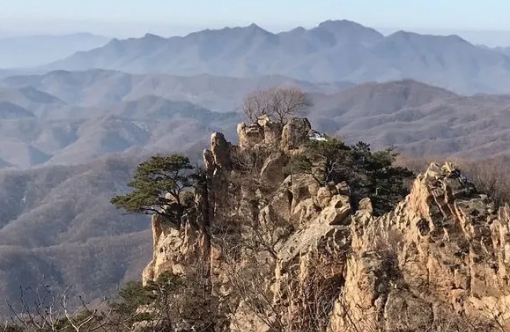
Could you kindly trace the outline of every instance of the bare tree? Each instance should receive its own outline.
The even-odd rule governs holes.
[[[255,90],[247,95],[244,99],[243,104],[243,110],[248,119],[255,123],[261,115],[270,113],[271,105],[271,101],[269,97],[268,90]]]
[[[508,161],[503,158],[494,158],[487,160],[482,160],[462,161],[458,162],[461,170],[474,185],[479,192],[487,194],[498,207],[503,206],[510,203],[510,177],[508,171]]]
[[[293,87],[271,87],[271,88],[256,90],[247,95],[244,100],[243,109],[246,115],[251,121],[256,122],[261,115],[266,115],[271,119],[277,122],[284,124],[292,117],[300,114],[313,105],[310,99],[301,89]]]
[[[98,305],[94,308],[89,307],[80,297],[79,301],[81,302],[80,308],[76,311],[71,311],[66,290],[61,293],[56,293],[51,290],[49,286],[43,285],[35,289],[30,288],[26,289],[20,287],[20,303],[16,306],[10,303],[7,304],[12,314],[11,323],[5,323],[3,327],[0,327],[0,331],[48,332],[46,331],[71,332],[113,331],[109,326],[112,310],[104,308],[105,302]]]
[[[271,116],[277,121],[281,123],[285,123],[287,121],[292,117],[300,114],[307,109],[313,105],[310,99],[303,91],[298,88],[277,88],[272,90],[272,96],[273,108]]]

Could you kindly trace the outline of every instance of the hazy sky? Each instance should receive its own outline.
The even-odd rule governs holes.
[[[316,0],[138,0],[17,0],[13,1],[3,0],[0,12],[0,29],[3,33],[64,32],[87,31],[112,35],[140,33],[148,31],[164,34],[181,34],[192,30],[209,27],[216,28],[231,25],[247,25],[254,22],[270,30],[281,30],[300,25],[308,27],[328,19],[348,19],[370,26],[379,28],[383,27],[413,29],[492,30],[510,30],[510,1],[506,0]]]

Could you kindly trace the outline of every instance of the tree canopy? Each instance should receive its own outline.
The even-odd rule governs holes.
[[[344,181],[348,184],[351,191],[351,202],[355,208],[361,199],[367,197],[371,199],[375,215],[379,215],[389,211],[407,194],[406,180],[413,177],[414,173],[407,168],[394,165],[398,153],[392,148],[374,152],[370,149],[370,145],[362,142],[349,146],[337,138],[328,138],[324,140],[311,140],[307,143],[303,152],[295,157],[291,167],[295,170],[312,174],[317,181],[323,185],[330,183],[339,183]]]
[[[244,98],[243,109],[244,113],[251,121],[256,122],[260,116],[267,115],[270,119],[279,123],[284,124],[291,118],[300,114],[307,109],[312,106],[312,102],[304,92],[298,88],[292,87],[273,87],[269,88],[253,91]]]
[[[137,213],[158,214],[164,215],[171,218],[176,224],[180,224],[180,218],[184,210],[184,206],[181,195],[184,191],[193,189],[196,182],[196,175],[193,171],[195,170],[187,157],[178,154],[174,154],[169,156],[163,156],[158,154],[139,164],[132,179],[127,183],[133,190],[126,194],[116,196],[111,199],[111,203],[118,208],[122,208],[129,212]]]

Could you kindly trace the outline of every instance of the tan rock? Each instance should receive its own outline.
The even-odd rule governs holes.
[[[247,149],[251,148],[264,141],[264,132],[263,127],[257,124],[247,125],[243,123],[238,125],[237,129],[238,137],[238,146],[242,149]]]
[[[257,124],[262,127],[263,127],[271,123],[269,116],[267,114],[263,114],[257,117]]]
[[[262,167],[260,173],[261,182],[262,181],[272,186],[276,186],[284,180],[283,168],[284,168],[288,161],[289,157],[281,152],[274,152],[267,158]]]
[[[231,168],[230,149],[230,143],[228,143],[222,133],[213,133],[211,136],[211,146],[210,150],[214,159],[214,163],[219,167],[228,170]]]
[[[283,127],[281,145],[284,150],[290,150],[299,148],[300,146],[308,140],[308,133],[311,128],[310,122],[305,118],[293,118]]]
[[[346,225],[350,224],[350,220],[346,218],[352,213],[350,206],[343,206],[339,208],[336,208],[329,206],[322,211],[321,215],[325,222],[331,225],[339,226],[340,225]]]
[[[207,149],[204,149],[203,154],[203,160],[206,170],[213,171],[215,167],[215,160],[213,155],[211,151]]]
[[[295,174],[287,177],[282,184],[282,186],[286,186],[291,196],[291,211],[300,202],[306,199],[315,197],[320,187],[317,181],[311,175],[307,174]]]
[[[322,209],[329,205],[330,202],[334,194],[331,190],[330,188],[324,187],[320,187],[317,193],[316,200],[318,206]]]
[[[362,210],[367,212],[371,214],[373,213],[373,209],[371,200],[369,199],[371,198],[363,198],[359,203],[359,210]]]
[[[267,121],[259,124],[251,135],[247,125],[238,126],[239,141],[243,148],[266,153],[269,157],[262,160],[259,174],[262,182],[271,183],[271,190],[262,200],[262,190],[253,190],[253,183],[243,184],[233,193],[230,181],[236,173],[230,168],[232,148],[221,133],[212,134],[210,149],[203,152],[208,174],[208,188],[199,201],[204,206],[205,224],[212,229],[230,226],[242,239],[251,238],[269,244],[271,250],[256,255],[255,260],[260,266],[256,269],[263,278],[263,283],[257,287],[262,291],[271,290],[272,301],[265,301],[258,313],[279,311],[283,326],[305,319],[311,297],[309,285],[328,286],[328,300],[333,306],[321,319],[327,324],[329,332],[360,331],[464,331],[472,321],[491,320],[510,332],[510,207],[497,209],[486,195],[480,195],[469,181],[451,164],[441,165],[433,164],[414,181],[411,192],[393,211],[380,217],[373,216],[371,200],[367,198],[359,202],[360,211],[352,212],[347,183],[333,184],[323,187],[309,174],[294,174],[284,179],[282,170],[289,155],[305,142],[310,125],[306,119],[293,119],[282,129],[281,145],[285,153],[267,153],[273,136],[278,136]],[[160,217],[152,217],[154,257],[143,272],[144,282],[155,279],[163,270],[183,274],[198,261],[210,263],[210,282],[222,305],[229,308],[230,331],[269,331],[262,320],[244,303],[235,299],[225,256],[217,242],[207,243],[202,232],[190,223],[180,229]],[[254,221],[258,234],[251,233],[254,228],[238,226],[241,218]],[[243,251],[237,268],[249,266]],[[235,203],[229,206],[227,196]]]
[[[262,126],[263,130],[264,138],[264,143],[267,145],[272,145],[276,146],[280,144],[281,137],[282,133],[282,127],[280,123],[271,122],[267,122]]]

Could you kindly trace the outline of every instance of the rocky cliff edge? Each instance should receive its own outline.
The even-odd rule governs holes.
[[[227,142],[221,133],[211,134],[211,147],[203,152],[207,176],[207,189],[196,195],[199,223],[186,223],[185,227],[178,230],[158,216],[152,216],[154,257],[143,273],[144,282],[154,279],[164,271],[185,274],[186,268],[201,262],[209,267],[208,277],[216,295],[224,299],[227,322],[224,329],[232,331],[271,331],[275,325],[283,326],[315,324],[328,331],[464,331],[474,326],[482,331],[485,323],[510,332],[510,262],[509,207],[495,208],[489,197],[480,192],[451,164],[431,164],[426,172],[415,178],[410,194],[389,213],[380,217],[373,217],[370,199],[361,200],[357,211],[353,211],[349,202],[348,187],[342,183],[321,187],[311,176],[304,174],[285,175],[283,170],[288,156],[298,151],[305,141],[313,138],[310,123],[305,119],[293,119],[284,126],[264,121],[253,125],[239,124],[237,146]],[[216,230],[232,228],[231,234],[240,238],[253,237],[254,228],[236,227],[236,220],[247,217],[256,221],[258,236],[272,246],[266,253],[249,258],[246,250],[237,254],[235,272],[230,268],[231,260]],[[235,181],[239,153],[247,151],[263,157],[257,169],[257,181],[268,184],[269,189],[254,188],[248,183]],[[251,261],[257,262],[260,279],[252,282],[263,295],[256,311],[247,296],[235,296],[242,276],[235,274]],[[253,209],[253,197],[258,201]]]

